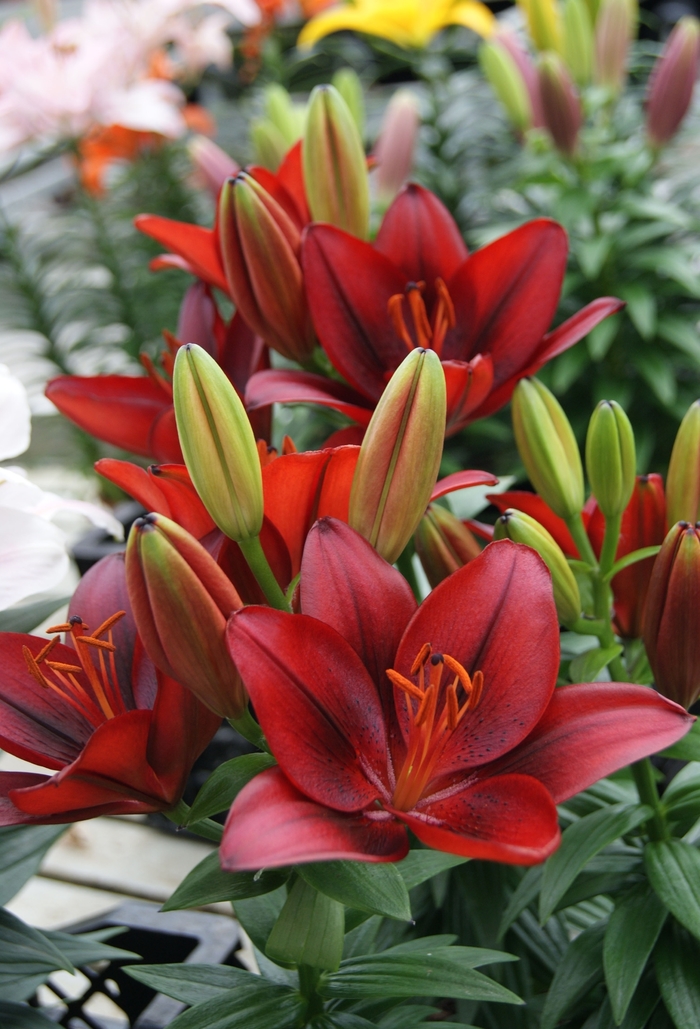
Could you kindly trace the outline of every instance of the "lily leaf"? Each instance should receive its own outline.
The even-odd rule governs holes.
[[[396,866],[391,864],[366,864],[350,861],[330,861],[298,866],[297,873],[317,890],[347,906],[374,914],[379,914],[402,921],[408,921],[412,918],[407,887]]]
[[[162,911],[168,911],[200,906],[225,901],[231,902],[259,896],[271,892],[281,886],[288,879],[289,871],[282,870],[230,873],[221,870],[218,852],[214,852],[203,859],[184,879],[163,906]]]

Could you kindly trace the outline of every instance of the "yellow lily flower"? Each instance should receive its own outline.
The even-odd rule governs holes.
[[[493,13],[480,0],[355,0],[326,10],[310,20],[298,36],[298,47],[309,48],[320,39],[329,34],[341,30],[352,30],[387,39],[406,49],[425,47],[436,33],[448,25],[464,25],[487,39],[493,33],[496,23]]]

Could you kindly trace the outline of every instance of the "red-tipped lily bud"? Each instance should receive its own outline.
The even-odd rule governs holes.
[[[522,45],[515,33],[508,29],[500,29],[491,38],[507,51],[510,55],[518,69],[526,86],[532,112],[532,126],[541,128],[545,124],[537,69],[528,52]]]
[[[201,280],[196,280],[186,291],[180,306],[176,335],[177,341],[184,343],[195,343],[201,346],[209,353],[214,355],[217,348],[216,330],[225,330],[225,326],[218,311],[209,286]]]
[[[567,69],[560,58],[555,53],[544,53],[540,58],[538,67],[540,89],[545,125],[558,149],[567,156],[571,157],[576,152],[579,131],[582,123],[581,101]]]
[[[700,400],[696,400],[686,412],[679,428],[672,451],[667,478],[667,500],[669,525],[683,520],[692,523],[700,519]]]
[[[483,72],[504,108],[516,130],[523,133],[533,125],[533,115],[530,97],[523,75],[510,51],[497,38],[483,43],[479,50],[479,62]]]
[[[195,135],[188,144],[188,149],[197,177],[212,196],[216,199],[226,179],[239,173],[240,169],[237,163],[224,151],[210,139],[202,135]]]
[[[635,486],[636,456],[634,433],[629,419],[618,403],[614,401],[601,401],[591,417],[586,440],[586,466],[590,485],[602,512],[606,518],[615,518],[622,515],[628,504]]]
[[[693,525],[680,521],[669,532],[656,559],[650,583],[644,619],[644,642],[657,688],[663,694],[688,709],[700,695],[700,523]]]
[[[408,89],[402,89],[397,91],[391,99],[386,110],[374,152],[377,164],[375,182],[380,201],[387,206],[392,201],[411,174],[413,164],[415,147],[420,121],[418,102],[412,91]]]
[[[634,32],[635,18],[630,0],[603,0],[599,12],[595,29],[595,48],[594,73],[596,82],[616,93],[621,90],[625,80],[629,46]]]
[[[415,548],[430,585],[434,587],[451,574],[481,554],[481,547],[466,525],[447,509],[437,504],[431,504],[419,524],[414,537]]]
[[[446,393],[445,378],[439,358],[434,351],[416,348],[407,356],[391,378],[374,412],[362,444],[353,480],[349,505],[349,524],[364,536],[387,561],[394,562],[399,556],[416,529],[428,505],[438,474],[443,446],[446,415]]]
[[[226,182],[221,191],[219,227],[222,257],[230,294],[244,319],[268,344],[289,359],[304,363],[314,350],[315,340],[305,295],[300,260],[301,234],[288,215],[272,196],[248,174],[242,173]]]
[[[369,228],[369,191],[366,158],[356,123],[344,99],[333,86],[324,85],[315,87],[311,94],[302,146],[304,177],[309,206],[314,220],[330,223],[362,239],[367,239]]]
[[[500,516],[496,523],[494,531],[494,540],[507,539],[529,546],[542,557],[551,574],[555,605],[560,623],[566,626],[574,624],[581,614],[581,602],[579,590],[576,580],[563,552],[549,532],[535,519],[521,511],[509,509]]]
[[[150,514],[136,521],[130,533],[126,555],[126,571],[129,596],[141,637],[148,654],[156,666],[191,690],[207,707],[223,717],[239,718],[245,709],[247,696],[225,643],[226,623],[232,612],[243,606],[232,584],[203,546],[185,530],[162,515]]]
[[[554,396],[540,381],[533,379],[522,379],[513,393],[512,410],[513,424],[516,443],[529,477],[536,490],[553,511],[563,519],[568,520],[580,513],[584,503],[583,473],[579,450],[573,431],[564,411]]]
[[[239,541],[258,536],[262,527],[263,515],[262,477],[256,442],[246,411],[235,389],[215,360],[200,347],[188,344],[178,350],[173,375],[173,395],[178,431],[186,465],[195,488],[215,523],[231,539]]]
[[[676,133],[690,106],[700,60],[700,20],[691,16],[684,16],[675,26],[668,39],[663,52],[652,70],[648,85],[646,126],[650,143],[655,149],[665,145]]]

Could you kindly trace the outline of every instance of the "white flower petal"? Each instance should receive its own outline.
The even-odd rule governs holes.
[[[24,453],[29,446],[31,430],[31,415],[26,391],[20,380],[11,374],[7,366],[0,364],[0,461],[12,458]]]
[[[49,590],[57,585],[65,576],[69,567],[69,560],[66,552],[64,535],[58,528],[45,520],[16,509],[0,507],[0,611],[36,593]]]

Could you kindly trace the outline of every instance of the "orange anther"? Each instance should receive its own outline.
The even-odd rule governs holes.
[[[457,677],[461,683],[467,695],[471,694],[473,687],[473,683],[467,671],[456,659],[449,655],[444,654],[444,663]]]
[[[460,712],[456,692],[456,685],[457,679],[447,687],[446,695],[447,723],[449,729],[454,730],[458,724]]]
[[[419,651],[415,659],[411,668],[410,675],[416,675],[420,668],[424,666],[431,654],[432,650],[430,643],[425,643]]]
[[[406,346],[409,352],[414,349],[414,344],[411,338],[406,325],[403,314],[403,306],[404,294],[394,294],[389,300],[387,305],[388,311],[394,325],[395,330]]]
[[[407,693],[421,702],[423,701],[424,695],[422,691],[402,675],[393,669],[387,669],[386,673],[391,682],[398,688]]]
[[[422,700],[415,717],[415,723],[416,727],[420,727],[427,719],[429,711],[434,705],[435,687],[431,684],[422,696]]]
[[[67,622],[47,628],[46,632],[50,634],[56,633],[69,632],[72,630],[72,625]]]
[[[118,621],[126,615],[126,611],[122,610],[117,612],[105,620],[93,633],[93,637],[98,637],[108,630]]]
[[[415,286],[407,291],[408,302],[413,316],[417,339],[419,346],[426,348],[430,347],[433,334],[427,315],[424,301],[422,297],[418,286]]]

